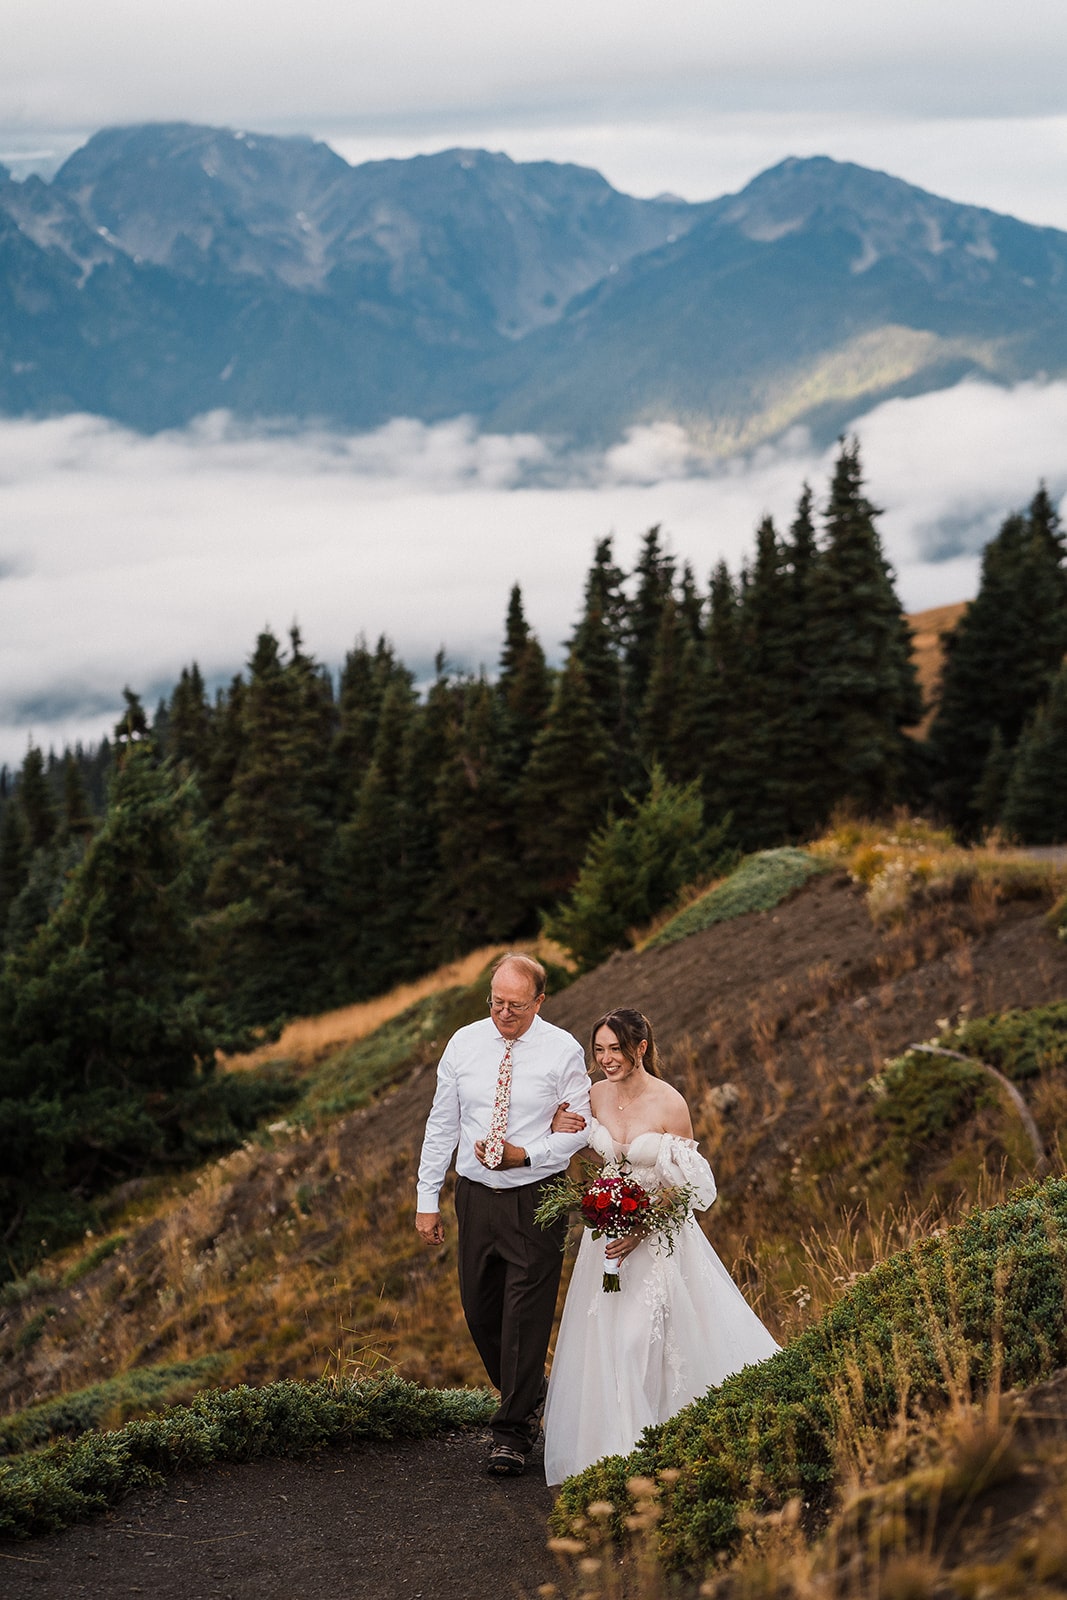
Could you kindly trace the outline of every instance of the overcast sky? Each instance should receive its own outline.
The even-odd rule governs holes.
[[[6,0],[0,69],[0,159],[64,149],[105,123],[183,119],[326,136],[351,159],[468,144],[503,149],[517,158],[574,160],[597,166],[616,184],[635,193],[675,192],[701,199],[732,189],[785,155],[823,153],[884,168],[948,195],[1067,228],[1067,7],[1061,1],[899,0],[892,6],[860,5],[854,0],[677,0],[663,8],[627,0],[540,0],[536,6],[506,6],[498,0],[395,0],[388,6],[355,0],[186,0],[172,7],[132,0]]]

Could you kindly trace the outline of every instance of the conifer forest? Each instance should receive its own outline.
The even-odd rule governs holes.
[[[587,968],[626,943],[628,930],[670,906],[680,890],[748,851],[808,839],[843,805],[870,817],[909,804],[943,821],[964,841],[991,831],[1038,845],[1067,838],[1067,545],[1045,488],[1006,520],[984,553],[980,590],[947,642],[939,701],[926,739],[915,737],[923,712],[906,620],[882,548],[856,442],[843,442],[824,503],[805,485],[788,529],[761,523],[750,560],[736,576],[722,563],[706,579],[673,555],[658,527],[645,533],[633,571],[619,569],[610,537],[598,542],[561,667],[551,669],[512,589],[496,676],[455,673],[442,656],[424,689],[387,641],[355,643],[335,680],[295,630],[285,642],[263,632],[242,672],[212,699],[194,662],[152,714],[131,689],[113,739],[91,750],[29,751],[18,773],[4,773],[0,808],[0,1235],[14,1268],[42,1243],[80,1228],[91,1196],[148,1163],[189,1161],[237,1139],[290,1092],[282,1076],[215,1073],[216,1053],[246,1047],[289,1017],[352,1002],[488,942],[548,932]]]

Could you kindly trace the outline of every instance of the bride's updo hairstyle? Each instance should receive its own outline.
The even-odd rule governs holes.
[[[598,1019],[592,1027],[590,1039],[590,1054],[595,1063],[595,1047],[596,1035],[602,1027],[606,1026],[613,1032],[626,1059],[634,1066],[638,1065],[640,1044],[644,1041],[647,1045],[644,1057],[644,1068],[651,1076],[660,1077],[658,1055],[654,1041],[652,1025],[642,1013],[635,1008],[623,1007],[609,1011]]]

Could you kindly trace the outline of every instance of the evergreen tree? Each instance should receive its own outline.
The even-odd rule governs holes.
[[[784,838],[801,839],[810,837],[824,822],[818,773],[811,758],[816,742],[812,703],[812,681],[818,663],[812,642],[817,632],[818,593],[816,579],[819,553],[813,514],[813,495],[809,485],[804,483],[785,547],[788,580],[783,598],[781,654],[788,683],[788,708],[784,713],[776,754],[781,770],[787,809]]]
[[[222,816],[222,848],[210,882],[212,973],[217,993],[250,1025],[329,1004],[328,930],[326,920],[326,854],[332,832],[331,743],[334,713],[328,681],[302,647],[298,632],[292,631],[290,659],[284,660],[277,641],[268,631],[260,635],[241,702],[240,751]]]
[[[198,776],[208,771],[211,761],[212,713],[198,665],[194,662],[190,668],[183,668],[169,703],[164,747],[168,757]]]
[[[1006,832],[1027,844],[1039,846],[1067,843],[1067,666],[1065,662],[1054,677],[1047,701],[1038,707],[1018,742],[1015,758],[1007,784],[1001,819]]]
[[[380,636],[374,651],[370,652],[362,639],[347,655],[340,676],[338,695],[338,724],[333,743],[333,760],[340,815],[344,817],[351,815],[372,758],[384,701],[391,687],[397,683],[410,695],[414,676],[397,660],[393,646],[384,636]]]
[[[93,831],[94,823],[85,786],[77,759],[68,753],[63,765],[63,807],[60,831],[65,839],[87,840]]]
[[[1005,752],[1011,754],[1030,715],[1044,697],[1067,648],[1067,571],[1064,564],[1064,538],[1057,515],[1043,486],[1025,514],[1011,514],[983,553],[979,592],[947,639],[938,710],[928,738],[936,766],[935,797],[954,827],[966,834],[972,834],[981,821],[979,789],[997,730]]]
[[[404,793],[406,743],[417,709],[411,684],[396,675],[385,692],[370,760],[351,817],[337,829],[327,857],[331,930],[330,941],[337,999],[348,1000],[375,994],[399,979],[414,975],[414,944],[411,933],[412,916],[423,886],[412,871]]]
[[[686,617],[672,596],[662,608],[646,694],[637,720],[637,750],[643,765],[649,772],[655,764],[661,766],[672,781],[693,777],[692,764],[695,758],[695,730],[688,724],[697,711],[692,691],[694,675],[699,673],[699,656]]]
[[[519,820],[524,868],[532,883],[537,902],[543,905],[565,894],[573,883],[593,830],[602,822],[615,787],[616,756],[598,716],[579,659],[572,653],[559,677],[546,721],[537,738],[522,781],[519,797]]]
[[[748,572],[740,604],[740,677],[738,713],[744,730],[736,777],[743,784],[744,802],[738,794],[734,812],[734,830],[742,845],[751,849],[783,841],[790,831],[790,774],[784,769],[782,760],[793,710],[792,641],[789,619],[791,585],[786,553],[770,517],[764,518],[757,529],[755,561]]]
[[[644,535],[634,573],[636,589],[626,614],[625,659],[625,688],[631,717],[636,724],[647,695],[664,611],[673,601],[674,561],[661,546],[660,528],[657,524]]]
[[[242,676],[238,674],[232,680],[227,690],[218,690],[211,714],[207,765],[198,778],[198,788],[208,814],[214,824],[218,824],[235,775],[244,752],[245,706],[247,689]]]
[[[57,824],[50,788],[46,775],[44,757],[40,749],[31,745],[23,762],[17,788],[17,800],[23,815],[27,847],[32,852],[47,846],[55,835]]]
[[[627,720],[623,668],[623,638],[627,615],[627,604],[623,590],[624,574],[613,561],[612,540],[609,536],[597,543],[593,563],[586,580],[582,615],[568,645],[569,654],[580,666],[595,709],[606,734],[620,753],[625,749]]]
[[[701,642],[704,634],[704,599],[700,592],[694,572],[690,563],[687,560],[684,564],[678,592],[678,609],[683,620],[689,637],[695,643]]]
[[[1000,822],[1013,765],[1013,754],[1007,750],[1000,729],[995,727],[981,778],[974,796],[973,808],[979,826],[984,830],[996,827]]]
[[[211,1008],[198,979],[195,925],[202,886],[202,843],[189,815],[188,797],[142,740],[127,746],[113,775],[109,809],[50,917],[25,948],[9,955],[0,974],[0,1211],[10,1238],[48,1190],[89,1192],[103,1180],[112,1180],[165,1145],[164,1114],[168,1094],[212,1070],[217,1049],[232,1046],[239,1038]]]
[[[706,816],[720,818],[742,811],[748,801],[746,688],[741,605],[738,589],[725,563],[720,560],[711,576],[709,617],[705,641],[704,692],[701,717],[697,725],[696,744],[701,757],[701,772]]]
[[[25,820],[21,808],[13,796],[7,802],[0,817],[0,949],[5,941],[8,917],[10,908],[26,884],[31,854],[28,843]]]
[[[503,764],[507,726],[506,712],[501,697],[481,678],[466,686],[461,716],[452,723],[448,748],[438,775],[435,802],[441,869],[430,898],[429,911],[445,942],[441,951],[447,958],[490,940],[506,938],[520,927],[531,913],[526,887],[517,869],[515,837],[508,803],[510,788]]]
[[[627,943],[630,932],[673,904],[681,888],[711,871],[724,852],[726,823],[710,831],[705,828],[698,783],[680,786],[667,783],[661,768],[652,771],[648,793],[641,801],[626,796],[627,811],[610,819],[591,837],[574,889],[566,902],[544,918],[544,932],[568,949],[582,971],[589,971]]]
[[[536,736],[544,720],[551,698],[551,679],[542,648],[526,622],[520,588],[516,584],[511,591],[505,627],[505,639],[499,665],[497,692],[502,700],[504,715],[499,732],[499,768],[504,783],[510,790],[514,789],[528,760]]]
[[[816,565],[813,586],[811,705],[813,728],[812,768],[819,774],[819,809],[824,818],[836,803],[849,799],[866,812],[875,814],[902,798],[912,763],[903,729],[919,722],[921,699],[911,655],[910,630],[897,597],[875,525],[878,512],[864,494],[858,442],[844,441],[834,471],[826,517],[826,543]]]

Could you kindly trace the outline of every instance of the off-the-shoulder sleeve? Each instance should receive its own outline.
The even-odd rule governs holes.
[[[717,1192],[715,1181],[709,1164],[699,1151],[695,1141],[672,1135],[663,1135],[656,1163],[656,1177],[664,1187],[678,1187],[686,1185],[693,1191],[693,1208],[704,1211],[714,1202]]]

